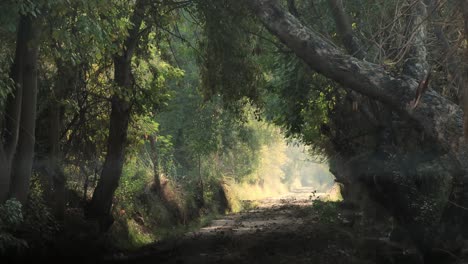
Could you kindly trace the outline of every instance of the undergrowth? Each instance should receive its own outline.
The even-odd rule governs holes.
[[[312,205],[311,210],[318,215],[318,218],[320,222],[325,223],[334,223],[338,220],[339,216],[339,209],[338,204],[341,202],[326,201],[318,200],[314,200]]]
[[[161,176],[161,193],[156,193],[152,187],[153,183],[152,172],[143,166],[138,166],[138,160],[129,163],[124,170],[121,184],[117,190],[113,211],[115,222],[108,235],[108,243],[118,251],[131,251],[152,243],[163,240],[176,238],[210,224],[213,219],[226,212],[226,208],[221,208],[219,194],[221,189],[226,190],[217,182],[209,182],[205,183],[204,198],[205,202],[204,207],[198,208],[195,200],[196,190],[187,185]],[[235,200],[230,196],[229,202]]]

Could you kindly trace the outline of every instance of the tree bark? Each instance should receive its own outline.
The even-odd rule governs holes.
[[[157,152],[156,142],[157,140],[157,136],[149,135],[149,140],[151,152],[151,157],[153,165],[154,180],[153,187],[153,191],[158,195],[162,194],[161,193],[161,186],[160,173],[159,160],[159,156]]]
[[[462,72],[464,77],[459,77],[461,78],[460,85],[459,89],[461,90],[460,94],[462,95],[462,100],[461,104],[464,112],[464,123],[463,121],[464,129],[464,137],[465,141],[468,141],[468,76],[468,46],[465,49],[465,58],[464,63],[461,64]],[[461,7],[464,24],[464,29],[465,39],[468,43],[468,0],[459,0],[460,6]]]
[[[9,186],[10,182],[9,167],[10,165],[7,159],[7,157],[3,147],[0,147],[0,203],[3,203],[8,198]]]
[[[18,143],[15,155],[12,162],[12,166],[10,192],[10,196],[25,204],[29,191],[29,182],[32,171],[32,167],[34,155],[36,114],[37,90],[37,61],[39,49],[39,35],[40,33],[38,21],[34,21],[31,17],[21,17],[21,20],[25,20],[23,23],[28,35],[24,54],[23,75],[23,80],[19,82],[23,84],[23,94],[21,102],[21,110],[19,126]]]
[[[460,107],[431,89],[423,94],[419,105],[414,109],[410,107],[420,80],[421,74],[425,68],[421,60],[425,61],[425,50],[420,48],[421,39],[416,39],[412,44],[415,49],[409,52],[410,56],[419,56],[406,61],[406,70],[402,75],[396,76],[385,70],[382,66],[347,55],[317,33],[301,24],[294,16],[282,10],[275,0],[253,0],[248,2],[254,12],[268,30],[293,51],[315,71],[335,81],[344,87],[382,103],[398,115],[390,115],[391,122],[400,124],[399,133],[412,140],[403,139],[399,150],[392,146],[385,146],[391,154],[395,154],[397,158],[382,157],[373,153],[355,152],[344,156],[352,171],[349,173],[352,181],[364,180],[369,183],[368,189],[381,198],[379,202],[392,212],[397,220],[402,223],[425,256],[430,256],[430,252],[434,246],[447,250],[454,250],[460,245],[446,234],[456,230],[464,230],[467,216],[464,210],[468,203],[468,179],[467,175],[468,161],[468,148],[466,142],[462,142],[463,132],[463,116]],[[427,213],[422,207],[425,202],[431,203],[432,213]],[[421,215],[426,215],[420,219],[427,219],[430,224],[425,224],[414,219]],[[463,228],[453,228],[459,224]],[[348,117],[354,114],[347,112]]]
[[[288,0],[287,3],[288,9],[290,13],[297,17],[301,16],[300,15],[297,9],[295,2],[295,0]]]
[[[364,59],[367,54],[363,50],[361,45],[353,32],[351,21],[348,14],[345,11],[342,0],[329,0],[328,2],[331,9],[337,30],[339,36],[343,45],[348,53],[349,54],[359,59]],[[382,117],[385,116],[391,115],[391,110],[387,109],[376,102],[372,100],[368,100],[361,95],[353,91],[351,91],[348,96],[353,100],[353,104],[371,120],[373,124],[380,132],[380,138],[388,142],[388,138],[381,135],[386,133],[390,128],[389,120]]]
[[[131,111],[131,106],[130,99],[134,85],[131,69],[131,61],[140,37],[140,29],[143,19],[145,11],[145,0],[137,0],[135,8],[131,20],[133,27],[129,30],[129,34],[124,44],[123,54],[114,56],[114,79],[118,91],[112,96],[111,103],[111,109],[109,133],[106,158],[105,159],[102,172],[91,201],[87,209],[87,216],[98,220],[101,231],[106,231],[113,224],[113,218],[111,212],[113,195],[118,186],[121,175],[125,157],[125,150],[127,138],[127,134]]]
[[[408,38],[410,42],[409,51],[405,59],[405,62],[403,66],[403,73],[416,79],[417,80],[423,80],[429,69],[427,58],[427,51],[425,43],[427,39],[427,27],[426,23],[427,19],[427,9],[425,4],[420,0],[414,5],[412,12],[414,12],[410,15],[406,32]]]
[[[25,17],[21,17],[19,23],[17,35],[15,57],[11,71],[11,77],[13,80],[15,85],[15,89],[11,95],[7,99],[6,113],[3,118],[2,140],[0,166],[0,202],[5,201],[8,197],[11,179],[11,164],[16,148],[18,140],[22,98],[23,92],[24,57],[27,51],[27,44],[30,39],[30,30],[31,26],[29,20]]]
[[[198,178],[196,194],[196,204],[199,209],[203,208],[205,206],[204,193],[204,183],[202,175],[202,169],[201,158],[201,154],[198,154]]]
[[[73,89],[77,81],[77,69],[64,62],[59,60],[56,64],[57,66],[57,78],[54,89],[49,99],[48,106],[48,148],[46,156],[47,172],[47,179],[46,181],[49,187],[46,191],[50,191],[49,197],[49,201],[57,219],[63,220],[65,208],[66,197],[65,183],[66,185],[66,178],[61,165],[62,155],[60,140],[63,123],[63,108],[62,101],[66,96],[67,92]]]
[[[96,218],[99,222],[101,230],[105,231],[109,228],[113,221],[111,214],[112,201],[113,195],[118,185],[122,171],[124,160],[124,153],[130,116],[130,107],[129,102],[124,99],[120,98],[115,94],[112,99],[112,107],[110,119],[109,136],[108,140],[107,153],[99,181],[94,191],[92,199],[88,209],[88,217],[92,218]]]
[[[415,91],[420,81],[406,75],[394,76],[385,70],[383,66],[357,59],[344,53],[312,30],[302,25],[295,17],[279,8],[275,1],[267,0],[255,0],[249,2],[253,10],[272,34],[276,36],[289,47],[314,70],[333,80],[347,88],[367,96],[386,105],[403,117],[413,122],[431,138],[441,142],[445,145],[458,152],[460,146],[458,142],[462,134],[462,113],[459,107],[432,90],[427,91],[422,97],[420,103],[416,109],[412,110],[409,103],[414,99]]]
[[[60,162],[61,162],[60,145],[61,116],[60,111],[61,111],[60,102],[56,100],[52,100],[50,103],[49,112],[49,123],[50,127],[49,132],[49,148],[47,162],[48,160],[48,168],[49,178],[53,184],[52,195],[52,206],[54,210],[56,217],[62,221],[65,207],[65,175],[61,169]],[[61,89],[61,87],[56,87],[56,89]]]

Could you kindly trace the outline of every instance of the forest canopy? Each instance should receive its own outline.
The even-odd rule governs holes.
[[[60,230],[88,229],[88,235],[96,238],[108,232],[124,245],[123,233],[138,229],[184,225],[213,213],[235,211],[234,190],[240,186],[265,186],[265,166],[279,181],[269,182],[273,190],[287,190],[296,180],[299,168],[282,155],[293,154],[284,143],[306,145],[310,156],[328,164],[344,199],[365,208],[377,208],[405,232],[405,237],[399,241],[410,241],[427,261],[439,250],[457,256],[466,235],[467,179],[468,92],[468,0],[410,0],[241,0],[111,0],[107,1],[51,0],[2,0],[0,6],[0,201],[0,227],[0,252],[29,248],[40,251],[54,242]],[[140,245],[152,240],[149,234],[133,244]],[[321,173],[321,188],[332,187]],[[70,226],[70,218],[82,223]]]

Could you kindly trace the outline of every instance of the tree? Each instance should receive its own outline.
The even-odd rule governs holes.
[[[418,210],[411,206],[410,200],[397,197],[405,197],[406,188],[386,188],[395,185],[395,178],[390,169],[390,162],[387,158],[384,163],[374,160],[376,164],[367,165],[354,159],[355,164],[363,165],[382,169],[369,174],[376,176],[384,185],[383,196],[387,199],[400,199],[381,202],[393,211],[398,221],[406,227],[423,252],[428,253],[435,244],[442,245],[427,237],[427,234],[448,226],[445,217],[456,219],[461,215],[460,209],[455,213],[448,213],[455,207],[466,205],[466,195],[459,188],[463,188],[460,184],[466,176],[467,160],[465,156],[467,145],[463,141],[462,111],[459,107],[433,90],[428,90],[422,96],[420,104],[414,109],[410,107],[424,67],[417,69],[419,61],[407,60],[407,66],[413,66],[412,71],[408,70],[396,76],[380,65],[361,60],[350,55],[346,55],[338,48],[311,29],[306,27],[296,17],[281,9],[276,1],[264,0],[250,1],[249,5],[267,29],[287,46],[313,70],[335,81],[344,87],[379,102],[396,114],[402,123],[411,127],[411,139],[416,145],[406,146],[405,155],[411,154],[407,151],[428,151],[435,154],[415,161],[414,167],[422,170],[424,162],[439,162],[443,167],[434,168],[424,181],[430,186],[430,191],[421,189],[411,199],[421,199],[426,195],[434,198],[434,219],[431,219],[431,227],[420,227],[421,223],[408,219],[408,215],[415,215]],[[411,45],[415,60],[424,60],[420,44]],[[407,174],[405,180],[413,181],[417,174]],[[349,181],[361,179],[358,175],[352,175]],[[394,128],[404,133],[402,127],[396,128],[395,121],[392,121]],[[358,169],[354,168],[356,174],[363,173]],[[406,156],[406,161],[416,157]],[[397,149],[388,149],[396,154]],[[454,202],[449,197],[458,197]],[[420,26],[416,29],[423,31]],[[374,189],[379,186],[371,185]],[[457,219],[457,223],[464,222]],[[404,211],[397,212],[400,208]]]
[[[142,34],[140,30],[147,7],[146,1],[142,0],[137,0],[131,19],[132,26],[129,30],[128,35],[123,44],[121,54],[114,55],[114,75],[116,90],[111,99],[111,110],[107,153],[99,181],[92,198],[87,211],[89,217],[98,219],[102,230],[107,230],[113,222],[111,214],[112,201],[113,195],[117,187],[121,175],[124,162],[128,127],[130,121],[131,109],[131,103],[130,99],[134,90],[135,85],[132,75],[132,59]]]
[[[16,88],[13,94],[8,98],[6,114],[4,116],[3,138],[2,155],[2,160],[4,164],[0,166],[2,168],[0,186],[0,201],[4,201],[9,196],[18,199],[20,202],[25,203],[29,192],[29,180],[31,173],[34,155],[36,110],[37,96],[37,61],[39,49],[40,21],[31,14],[20,15],[18,31],[18,36],[16,42],[16,52],[11,74],[13,80]]]

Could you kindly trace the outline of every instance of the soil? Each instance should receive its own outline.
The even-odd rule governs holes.
[[[249,210],[235,214],[229,214],[213,221],[210,225],[195,232],[191,232],[176,240],[160,242],[132,255],[113,256],[109,260],[113,262],[140,263],[256,263],[385,263],[389,253],[388,246],[383,247],[385,239],[377,238],[362,239],[362,234],[358,235],[351,216],[355,216],[357,212],[344,206],[337,206],[337,219],[323,219],[323,212],[319,212],[312,204],[312,189],[302,188],[281,196],[255,201],[244,201],[252,206]]]

